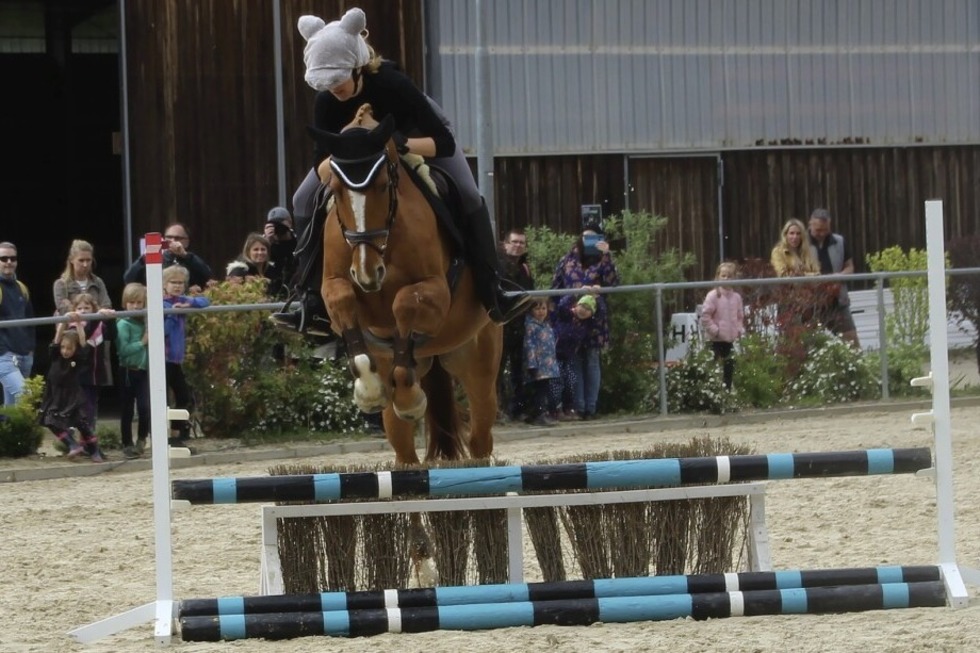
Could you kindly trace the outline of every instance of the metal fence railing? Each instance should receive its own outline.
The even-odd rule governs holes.
[[[889,399],[888,380],[889,366],[887,346],[886,318],[893,308],[888,298],[887,280],[911,277],[924,277],[928,274],[924,271],[883,272],[807,277],[740,279],[730,282],[733,286],[747,288],[796,284],[845,283],[852,285],[862,282],[871,282],[875,300],[867,302],[867,306],[875,308],[873,318],[870,312],[864,316],[863,324],[875,337],[880,355],[880,373],[879,382],[883,399]],[[667,361],[668,346],[674,343],[667,337],[668,317],[665,313],[666,297],[673,295],[679,296],[688,290],[705,292],[718,285],[716,280],[702,281],[641,284],[602,288],[598,291],[603,294],[650,293],[654,296],[654,307],[650,328],[655,337],[655,350],[648,353],[651,362],[658,364],[659,384],[659,412],[664,415],[668,414],[667,399],[666,366],[659,363]],[[272,311],[282,309],[282,302],[236,305],[214,305],[201,309],[169,309],[165,312],[196,314],[212,312]],[[0,329],[22,326],[43,326],[69,321],[63,315],[19,320],[0,321]],[[553,297],[582,294],[578,289],[534,290],[531,295]],[[96,314],[83,316],[85,320],[108,319],[145,315],[147,311],[117,311],[112,318]],[[949,276],[980,274],[980,267],[947,270]],[[966,332],[965,335],[972,343],[976,337],[976,332]],[[951,316],[951,329],[955,329],[955,316]]]

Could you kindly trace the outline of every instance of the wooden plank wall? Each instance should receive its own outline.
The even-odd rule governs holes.
[[[278,204],[274,38],[272,4],[266,0],[129,0],[126,17],[131,145],[133,231],[137,236],[158,228],[175,219],[185,222],[192,230],[192,248],[204,255],[216,272],[239,253],[247,232],[261,227],[267,209]],[[423,52],[407,44],[422,43],[421,0],[289,0],[282,3],[282,26],[287,202],[311,165],[312,146],[304,129],[311,123],[314,92],[303,82],[302,39],[295,27],[299,16],[312,13],[329,21],[337,18],[350,6],[360,6],[367,14],[371,43],[386,57],[397,58],[409,74],[421,80]]]
[[[515,225],[547,225],[558,231],[578,231],[580,204],[602,203],[607,214],[629,208],[667,215],[670,220],[662,244],[696,254],[698,264],[688,278],[709,279],[720,257],[719,228],[723,229],[725,258],[766,257],[785,218],[806,216],[815,206],[826,206],[838,219],[835,225],[850,239],[863,270],[863,254],[892,245],[924,247],[923,200],[945,198],[948,236],[976,233],[980,228],[980,145],[941,147],[756,150],[720,153],[724,182],[718,214],[718,171],[715,154],[645,158],[622,155],[581,155],[501,158],[495,161],[496,211],[500,231]],[[191,226],[194,248],[219,270],[237,254],[248,231],[259,228],[268,208],[278,204],[274,56],[271,4],[265,0],[128,0],[126,18],[134,232],[137,236],[177,218]],[[384,55],[398,59],[413,78],[422,80],[422,9],[421,0],[283,0],[282,28],[287,200],[310,166],[311,145],[304,128],[312,122],[313,91],[303,82],[302,40],[295,28],[297,17],[310,12],[331,21],[355,4],[366,10],[372,43]]]

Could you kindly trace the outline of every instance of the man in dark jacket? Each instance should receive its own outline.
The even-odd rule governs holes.
[[[498,390],[501,406],[506,406],[506,412],[511,419],[518,420],[525,411],[525,400],[523,388],[523,355],[524,323],[523,319],[513,319],[503,326],[503,345],[498,382]],[[533,278],[527,260],[527,238],[523,229],[514,228],[507,233],[503,241],[500,257],[501,267],[504,278],[526,290],[534,289]]]
[[[210,266],[199,256],[189,250],[190,239],[188,230],[183,224],[174,222],[166,227],[163,237],[167,244],[167,248],[163,255],[163,268],[178,264],[187,269],[189,274],[188,292],[196,293],[205,289],[213,278]],[[125,273],[123,279],[125,283],[137,282],[146,285],[146,265],[144,256],[140,256]]]
[[[33,325],[0,329],[0,383],[3,387],[4,405],[13,405],[24,390],[25,378],[29,377],[32,371],[36,334]],[[18,254],[16,246],[9,242],[0,242],[0,320],[16,320],[33,318],[34,314],[27,287],[17,279]]]

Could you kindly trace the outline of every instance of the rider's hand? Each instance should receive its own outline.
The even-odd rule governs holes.
[[[396,131],[392,134],[392,139],[396,146],[396,151],[400,154],[405,154],[409,152],[408,140],[406,136],[400,132]]]

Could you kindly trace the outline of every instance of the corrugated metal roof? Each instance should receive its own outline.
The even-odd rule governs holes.
[[[494,139],[496,155],[602,152],[639,152],[739,148],[761,145],[967,143],[980,141],[980,2],[971,0],[635,0],[485,0]],[[437,59],[435,89],[468,152],[476,142],[475,64],[477,5],[470,0],[429,0],[428,16],[435,24],[429,45]]]

